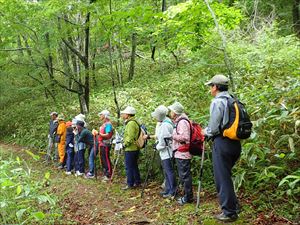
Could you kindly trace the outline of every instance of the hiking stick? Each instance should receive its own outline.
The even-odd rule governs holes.
[[[200,174],[198,183],[197,198],[197,202],[195,210],[195,213],[197,213],[197,209],[199,208],[200,202],[200,198],[201,186],[201,182],[203,174],[203,170],[204,154],[204,142],[203,144],[203,149],[201,159]]]
[[[150,171],[151,170],[152,170],[153,163],[155,158],[156,151],[154,150],[153,149],[153,154],[151,158],[149,159],[147,163],[148,165],[148,169],[145,179],[145,181],[144,181],[141,193],[141,198],[143,198],[145,188],[147,184],[148,178]],[[145,147],[146,149],[146,146]]]
[[[94,154],[94,174],[97,181],[97,173],[96,158],[96,135],[93,136],[94,146],[94,150],[93,148]]]

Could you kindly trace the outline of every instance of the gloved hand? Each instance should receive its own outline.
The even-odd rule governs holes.
[[[157,147],[158,142],[157,142],[153,144],[152,147],[152,148],[155,152],[157,150],[156,146]]]
[[[48,140],[50,138],[50,134],[48,134]]]
[[[71,143],[69,143],[69,147],[73,148],[75,146]]]
[[[98,131],[94,129],[92,131],[93,136],[96,136],[98,133]]]

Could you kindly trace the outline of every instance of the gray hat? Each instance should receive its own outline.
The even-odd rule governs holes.
[[[119,113],[124,114],[135,115],[136,113],[136,111],[134,107],[128,106],[124,109],[124,110]]]
[[[157,107],[154,112],[150,113],[152,114],[150,115],[159,121],[163,121],[165,119],[168,112],[168,108],[163,105],[161,105]]]
[[[209,81],[204,84],[206,85],[210,85],[215,84],[220,85],[224,85],[228,86],[229,84],[229,79],[225,76],[221,74],[216,74],[218,75],[213,76]]]
[[[184,108],[179,102],[175,102],[171,105],[167,107],[176,114],[179,115],[183,113],[184,112]]]
[[[54,115],[58,116],[58,113],[56,112],[52,112],[51,111],[50,116]]]

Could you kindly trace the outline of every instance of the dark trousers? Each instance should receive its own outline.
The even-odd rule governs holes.
[[[162,160],[161,162],[163,169],[165,181],[166,181],[165,186],[165,190],[166,194],[169,194],[174,195],[176,191],[176,181],[172,164],[172,159],[169,158],[169,159]]]
[[[141,183],[140,174],[138,166],[138,161],[139,153],[141,153],[137,150],[138,151],[125,151],[125,162],[127,181],[127,185],[131,187],[135,185],[140,185]]]
[[[111,177],[112,170],[110,156],[110,152],[111,146],[100,146],[100,152],[101,162],[103,170],[104,175],[109,178]]]
[[[184,189],[184,200],[188,202],[192,202],[193,200],[192,180],[191,169],[191,164],[190,159],[180,159],[176,158],[176,162],[178,170],[178,173],[180,181],[183,185]]]
[[[80,173],[84,173],[84,165],[85,161],[84,157],[85,149],[84,149],[77,151],[75,154],[75,159],[74,157],[75,165],[75,171],[79,171]]]
[[[69,172],[73,169],[74,165],[74,148],[70,148],[72,147],[67,146],[66,150],[67,154],[67,158],[66,163],[68,173]]]
[[[237,208],[237,198],[235,193],[233,184],[231,176],[232,176],[232,169],[239,157],[241,152],[241,146],[240,141],[230,140],[232,139],[224,138],[219,136],[214,139],[212,156],[213,160],[213,166],[215,183],[218,195],[221,208],[224,214],[228,216],[235,215]]]

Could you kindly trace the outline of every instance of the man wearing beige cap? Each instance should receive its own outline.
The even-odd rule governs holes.
[[[210,117],[208,125],[204,131],[205,135],[213,140],[213,149],[212,154],[214,175],[215,183],[222,211],[223,212],[215,217],[217,219],[224,222],[231,222],[237,220],[238,216],[238,203],[231,176],[232,169],[239,157],[241,152],[241,146],[240,141],[230,139],[222,135],[222,129],[226,126],[229,121],[229,110],[227,104],[227,99],[231,98],[228,92],[229,80],[226,76],[219,74],[213,77],[206,83],[204,83],[210,87],[210,93],[214,98],[211,103],[210,108]]]

